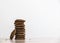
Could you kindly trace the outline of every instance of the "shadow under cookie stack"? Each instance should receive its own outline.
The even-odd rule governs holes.
[[[15,27],[16,31],[15,38],[17,40],[24,40],[25,38],[25,25],[24,24],[25,20],[19,19],[15,21]]]

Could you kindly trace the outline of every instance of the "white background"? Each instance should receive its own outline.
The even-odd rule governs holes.
[[[10,34],[14,28],[14,21],[17,19],[22,19],[26,20],[25,24],[26,26],[25,25],[26,29],[25,27],[26,31],[26,38],[33,38],[46,37],[55,37],[59,38],[60,36],[60,0],[0,0],[0,38],[9,38]]]

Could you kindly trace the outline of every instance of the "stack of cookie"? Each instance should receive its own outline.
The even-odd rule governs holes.
[[[15,22],[15,24],[16,34],[15,39],[20,40],[21,39],[25,39],[25,25],[24,24],[25,20],[19,19],[18,18]]]

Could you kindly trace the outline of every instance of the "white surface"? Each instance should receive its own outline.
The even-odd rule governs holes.
[[[19,19],[18,18],[20,19],[21,18],[26,20],[26,24],[25,22],[26,26],[26,38],[30,39],[28,38],[39,37],[60,37],[60,0],[0,0],[0,37],[3,38],[9,38],[9,36],[11,32],[14,28],[14,23],[15,19]]]
[[[25,40],[14,40],[4,39],[0,39],[0,43],[60,43],[60,39],[52,38],[39,38],[41,39],[37,38],[39,39],[35,39]]]

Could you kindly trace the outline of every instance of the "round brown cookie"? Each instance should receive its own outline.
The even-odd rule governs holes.
[[[10,39],[12,40],[15,34],[16,34],[16,30],[15,29],[11,32]]]

